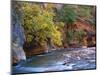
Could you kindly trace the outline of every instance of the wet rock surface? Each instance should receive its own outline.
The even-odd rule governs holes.
[[[95,47],[92,47],[88,48],[73,48],[61,49],[50,52],[45,54],[37,55],[32,57],[28,57],[27,60],[27,61],[20,62],[17,66],[13,66],[12,68],[12,72],[15,73],[32,73],[47,72],[62,71],[68,71],[81,70],[96,69],[96,49]]]

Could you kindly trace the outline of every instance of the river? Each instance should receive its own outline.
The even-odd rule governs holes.
[[[25,61],[20,62],[17,66],[13,66],[12,68],[12,72],[13,74],[18,73],[34,73],[49,72],[65,71],[69,71],[84,70],[91,70],[96,69],[96,49],[95,47],[92,47],[88,48],[69,48],[56,50],[46,53],[38,55],[33,56],[31,57],[27,57],[27,60]]]

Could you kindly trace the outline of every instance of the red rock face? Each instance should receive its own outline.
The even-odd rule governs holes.
[[[46,52],[46,50],[49,50],[45,47],[40,47],[36,48],[30,49],[25,50],[26,56],[30,56],[40,54]]]
[[[83,41],[82,48],[83,46],[86,47],[92,47],[96,46],[96,31],[94,27],[92,27],[94,26],[89,23],[81,19],[78,20],[78,21],[74,23],[74,25],[73,29],[78,30],[83,30],[87,33],[86,34],[83,38],[82,43]],[[72,46],[77,47],[75,43],[71,43],[71,45],[69,46],[74,47]],[[78,44],[78,43],[77,42],[77,44]]]
[[[81,21],[77,21],[77,23],[76,21],[74,25],[75,29],[77,29],[84,30],[88,32],[93,31],[95,31],[93,27],[93,26],[86,22]]]

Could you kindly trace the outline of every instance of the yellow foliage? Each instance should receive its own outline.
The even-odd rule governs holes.
[[[43,7],[39,4],[32,3],[34,4],[26,3],[24,3],[22,7],[23,17],[22,22],[25,29],[25,33],[31,33],[31,35],[30,34],[26,34],[27,38],[27,39],[30,43],[33,38],[35,39],[37,39],[31,36],[33,35],[35,35],[36,36],[38,40],[36,40],[42,44],[44,44],[45,41],[46,43],[47,38],[50,37],[54,44],[59,45],[63,44],[61,42],[61,35],[60,31],[58,31],[60,24],[61,26],[64,24],[59,22],[59,23],[57,26],[53,20],[55,15],[55,12],[54,14],[53,9],[54,5],[52,4],[47,4],[46,8],[41,8]]]
[[[56,25],[54,32],[52,34],[53,38],[53,42],[58,45],[60,45],[58,46],[62,45],[62,43],[61,38],[62,40],[61,36],[61,32],[57,30],[57,26]]]

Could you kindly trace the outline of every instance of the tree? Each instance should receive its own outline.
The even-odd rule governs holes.
[[[62,9],[58,11],[58,13],[59,21],[60,21],[64,22],[67,26],[71,25],[75,22],[76,18],[76,13],[73,7],[69,5],[64,5]]]
[[[49,37],[53,43],[59,45],[61,45],[62,44],[61,39],[61,35],[60,31],[59,31],[57,26],[54,22],[53,19],[54,15],[55,15],[53,11],[51,11],[52,7],[50,8],[51,7],[47,8],[49,7],[43,8],[43,7],[42,5],[34,3],[22,3],[22,7],[21,8],[23,9],[21,9],[23,12],[22,24],[25,30],[26,40],[26,42],[30,44],[35,40],[34,44],[35,43],[38,42],[38,45],[42,45],[41,46],[45,45],[45,44],[48,40]],[[50,10],[50,11],[48,10],[49,8]]]
[[[71,5],[65,5],[61,8],[63,9],[58,10],[57,13],[57,18],[56,16],[57,21],[64,22],[65,23],[64,28],[65,35],[63,39],[64,40],[66,41],[63,41],[68,43],[68,40],[72,39],[70,38],[68,32],[69,34],[69,30],[74,30],[72,28],[73,24],[76,20],[76,16],[77,18],[76,14],[77,16],[75,9],[74,11],[74,7]]]

